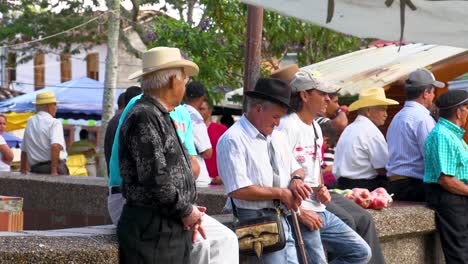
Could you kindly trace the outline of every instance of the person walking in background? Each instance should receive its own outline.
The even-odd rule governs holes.
[[[468,263],[468,219],[467,215],[468,207],[468,146],[463,139],[468,116],[468,91],[462,90],[449,90],[437,99],[436,104],[440,111],[440,118],[434,129],[429,133],[424,144],[424,181],[427,185],[426,201],[436,212],[436,224],[440,237],[446,263]]]
[[[62,123],[58,120],[54,118],[57,110],[57,101],[53,92],[48,91],[37,93],[35,102],[32,103],[36,105],[36,114],[28,119],[21,147],[21,165],[20,169],[21,173],[26,174],[29,166],[32,173],[51,174],[52,176],[63,175],[68,175],[69,172],[65,161],[67,157],[66,147],[65,142]]]
[[[225,125],[212,121],[212,106],[205,100],[201,106],[200,106],[199,110],[203,118],[208,129],[208,134],[212,148],[212,154],[211,158],[205,159],[205,161],[209,175],[211,179],[211,184],[218,185],[222,184],[222,181],[219,175],[217,166],[216,161],[216,147],[219,139],[222,135],[227,129]]]
[[[187,85],[185,93],[185,99],[186,103],[185,106],[190,114],[192,122],[192,130],[195,146],[198,154],[196,157],[200,167],[200,172],[196,180],[197,186],[204,187],[208,186],[210,184],[211,180],[209,176],[205,160],[212,157],[212,146],[208,134],[208,130],[204,120],[199,111],[200,106],[202,105],[206,98],[206,90],[203,84],[195,81],[192,81]]]
[[[427,136],[434,127],[436,123],[429,109],[432,107],[435,96],[435,88],[444,88],[444,83],[437,81],[429,70],[421,68],[411,73],[405,83],[405,87],[406,101],[403,108],[395,115],[388,128],[387,133],[387,140],[389,151],[389,160],[386,166],[388,183],[387,184],[389,193],[394,193],[394,200],[416,201],[425,202],[425,190],[423,181],[424,173],[424,142]]]
[[[0,171],[9,171],[11,170],[10,166],[12,161],[13,161],[14,156],[12,151],[5,140],[3,136],[3,134],[6,130],[6,125],[7,119],[5,115],[1,114],[0,115]]]
[[[98,163],[96,150],[94,145],[89,139],[89,132],[85,129],[81,129],[79,133],[80,140],[73,143],[70,147],[69,151],[69,155],[82,154],[86,157],[86,163],[85,165],[88,176],[97,176],[97,163]]]
[[[333,173],[338,181],[338,188],[343,189],[351,189],[356,187],[369,189],[371,191],[386,184],[386,172],[385,167],[388,161],[388,146],[382,133],[377,127],[384,125],[387,117],[387,105],[398,105],[397,101],[386,98],[384,89],[379,87],[377,88],[369,88],[360,92],[359,99],[350,105],[349,111],[358,111],[358,115],[354,122],[347,126],[341,135],[336,146]]]

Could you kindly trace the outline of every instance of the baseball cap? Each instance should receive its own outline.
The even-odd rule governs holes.
[[[338,86],[326,81],[318,79],[320,74],[316,72],[312,72],[308,70],[301,70],[296,73],[290,84],[293,92],[297,92],[315,89],[329,94],[338,92],[340,89]]]
[[[202,83],[195,81],[191,81],[186,87],[186,89],[185,96],[189,98],[198,98],[204,96],[206,93],[204,85]]]
[[[436,80],[433,74],[428,70],[424,68],[419,68],[409,74],[405,87],[408,88],[417,87],[421,87],[431,85],[437,88],[441,88],[445,87],[445,83]]]

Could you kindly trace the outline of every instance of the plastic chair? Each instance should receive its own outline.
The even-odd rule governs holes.
[[[70,155],[67,160],[66,163],[69,170],[70,175],[73,176],[88,176],[87,171],[85,165],[87,161],[85,155],[81,154],[76,154],[74,155]]]

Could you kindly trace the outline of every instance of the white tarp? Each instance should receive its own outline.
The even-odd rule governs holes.
[[[375,38],[394,41],[400,39],[400,0],[395,0],[391,6],[387,7],[384,0],[334,0],[335,6],[334,14],[331,22],[326,24],[328,0],[242,0],[242,2],[277,12],[284,15],[293,17],[341,32],[363,38]],[[414,11],[407,6],[405,8],[405,19],[404,40],[412,42],[419,42],[431,44],[440,44],[464,48],[468,48],[468,1],[442,1],[410,0],[418,8]]]

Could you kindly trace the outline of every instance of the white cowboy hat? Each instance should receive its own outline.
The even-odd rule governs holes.
[[[359,99],[351,104],[349,107],[349,111],[353,111],[357,110],[361,108],[374,106],[395,105],[399,104],[399,102],[391,99],[386,98],[384,89],[379,87],[374,87],[376,88],[370,88],[366,89],[359,93]]]
[[[193,62],[188,60],[184,60],[178,48],[161,47],[157,47],[149,50],[143,53],[142,62],[142,70],[133,73],[127,78],[130,80],[135,79],[149,73],[165,69],[178,68],[184,68],[184,71],[187,76],[193,76],[198,74],[199,70],[198,66]]]

